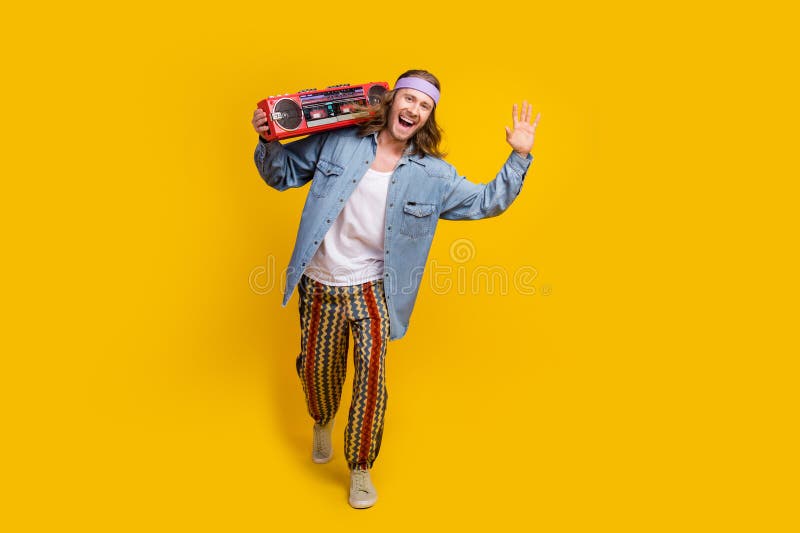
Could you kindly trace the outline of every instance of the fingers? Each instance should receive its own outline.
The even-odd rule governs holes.
[[[524,100],[518,115],[518,107],[515,103],[512,108],[512,118],[516,127],[519,124],[530,124],[531,118],[533,114],[533,105]],[[533,124],[534,130],[536,127],[541,117],[541,113],[537,113]]]
[[[254,125],[259,124],[266,123],[267,119],[266,113],[262,109],[258,108],[254,111],[252,122]]]
[[[517,104],[513,104],[512,109],[512,120],[515,127],[519,124],[529,124],[532,116],[532,104],[529,104],[525,99],[522,104],[521,108],[518,108]],[[536,120],[538,124],[539,115],[537,115]]]
[[[252,124],[257,133],[262,134],[269,134],[269,129],[268,125],[267,116],[265,112],[261,109],[257,108],[253,114]]]

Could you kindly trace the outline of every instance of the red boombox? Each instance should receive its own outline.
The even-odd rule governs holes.
[[[322,90],[312,89],[303,90],[293,94],[272,96],[257,103],[258,107],[265,111],[270,132],[263,137],[268,140],[284,139],[357,124],[366,121],[370,115],[366,109],[368,105],[375,105],[379,103],[382,96],[389,88],[387,82],[371,82],[359,85],[342,85],[330,86]]]

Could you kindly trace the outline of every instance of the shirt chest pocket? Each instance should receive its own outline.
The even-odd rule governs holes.
[[[343,167],[321,158],[318,162],[312,181],[311,192],[314,197],[321,198],[326,197],[331,189],[343,172]]]
[[[401,228],[401,233],[412,238],[418,238],[424,236],[431,235],[434,230],[436,219],[434,213],[436,208],[435,204],[415,202],[410,201],[404,204]]]

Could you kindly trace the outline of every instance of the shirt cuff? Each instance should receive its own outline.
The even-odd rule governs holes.
[[[508,163],[513,168],[523,175],[526,173],[529,167],[533,160],[533,156],[530,153],[524,158],[518,154],[516,152],[512,151],[508,159]]]

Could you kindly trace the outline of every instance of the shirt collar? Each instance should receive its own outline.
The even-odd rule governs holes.
[[[412,140],[406,148],[398,163],[399,164],[404,164],[410,160],[425,167],[425,163],[423,160],[423,154],[412,154],[415,146]],[[375,132],[369,135],[372,139],[373,151],[377,149],[377,139],[379,132]]]

